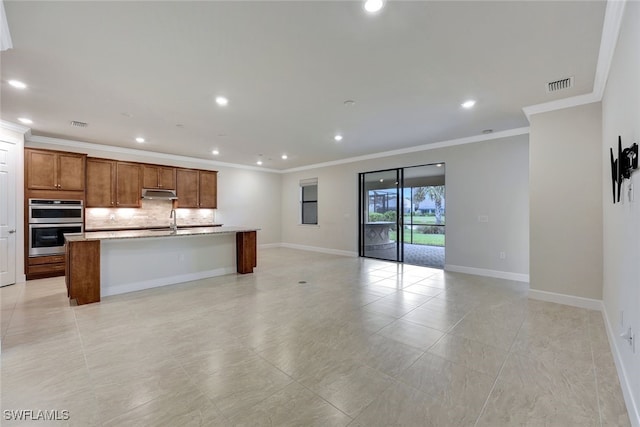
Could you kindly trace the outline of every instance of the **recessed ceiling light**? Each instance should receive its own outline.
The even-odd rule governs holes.
[[[381,10],[384,5],[384,1],[382,0],[366,0],[364,4],[364,9],[369,13],[375,13]]]
[[[280,157],[284,160],[285,160],[289,157],[285,154],[284,154]]]
[[[16,80],[9,80],[8,83],[12,86],[19,89],[23,89],[27,88],[27,85],[24,83],[20,81]]]
[[[474,100],[468,100],[461,104],[461,105],[463,108],[468,109],[472,108],[476,103],[476,101]]]
[[[338,134],[334,136],[334,140],[337,142],[339,142],[343,140],[343,136],[339,134]]]
[[[135,137],[136,142],[140,143],[144,143],[145,141],[145,139],[141,137],[137,137],[136,139]]]
[[[31,119],[27,118],[18,118],[19,121],[24,124],[31,124],[34,122]]]
[[[261,165],[264,163],[260,160],[259,160],[255,163],[260,166]]]
[[[219,96],[215,98],[215,102],[219,105],[221,106],[225,106],[228,105],[228,101],[229,102],[227,98],[222,96]]]
[[[344,104],[347,107],[351,107],[355,105],[355,101],[353,100],[346,100],[345,99]]]
[[[219,155],[219,150],[213,150],[212,153],[214,155]]]

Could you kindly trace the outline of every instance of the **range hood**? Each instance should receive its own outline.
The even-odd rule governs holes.
[[[177,200],[178,198],[174,190],[154,189],[142,189],[142,199],[168,200]]]

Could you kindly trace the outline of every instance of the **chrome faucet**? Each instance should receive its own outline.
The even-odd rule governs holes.
[[[170,218],[173,218],[173,222],[170,224],[170,228],[172,232],[177,232],[177,217],[176,212],[174,208],[173,207],[170,214]]]

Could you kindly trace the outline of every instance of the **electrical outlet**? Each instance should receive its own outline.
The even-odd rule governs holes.
[[[502,251],[499,254],[499,258],[502,260],[506,259],[506,252]]]
[[[619,336],[626,341],[632,348],[632,350],[635,354],[635,334],[633,333],[631,328],[628,328],[627,332],[624,333]]]

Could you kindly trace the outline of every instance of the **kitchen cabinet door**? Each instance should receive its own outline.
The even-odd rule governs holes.
[[[165,189],[176,190],[176,169],[168,167],[158,167],[158,183],[160,189]]]
[[[38,150],[25,149],[25,160],[27,172],[27,188],[41,190],[58,190],[57,183],[58,166],[57,157],[55,152],[42,151]]]
[[[86,207],[115,207],[115,187],[116,165],[115,161],[100,159],[91,159],[87,159],[86,198]]]
[[[143,165],[143,188],[150,189],[154,189],[159,188],[158,175],[158,167],[153,165]]]
[[[176,170],[175,168],[152,165],[143,165],[143,188],[148,189],[165,189],[176,190]]]
[[[140,207],[142,183],[142,168],[140,164],[123,162],[116,162],[116,207]]]
[[[58,190],[83,191],[85,188],[85,164],[86,156],[70,153],[62,153],[58,155]]]
[[[199,178],[198,170],[186,169],[177,169],[176,174],[176,191],[178,199],[176,203],[176,207],[185,208],[198,208]]]
[[[86,156],[82,154],[59,152],[45,150],[25,149],[25,167],[27,171],[27,188],[33,190],[59,190],[80,191],[84,191],[85,175],[85,160]]]
[[[199,171],[199,208],[209,208],[213,209],[217,208],[217,172],[211,171]]]

